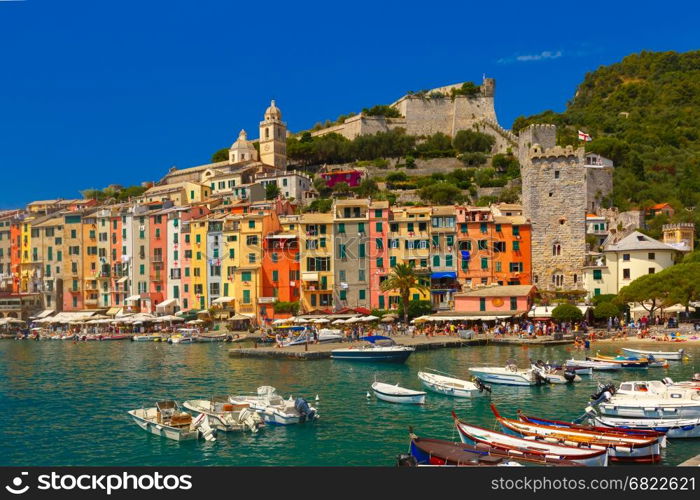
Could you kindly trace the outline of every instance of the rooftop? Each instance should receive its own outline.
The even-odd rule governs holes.
[[[654,239],[637,231],[634,231],[615,244],[607,245],[604,250],[607,251],[619,251],[648,250],[659,250],[676,251],[677,249],[669,245]]]
[[[497,286],[487,287],[455,293],[455,297],[494,297],[517,296],[522,296],[530,294],[535,289],[535,285],[504,285],[502,286]]]

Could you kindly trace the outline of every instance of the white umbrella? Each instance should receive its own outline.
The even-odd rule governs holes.
[[[287,318],[285,319],[278,319],[274,321],[273,320],[273,325],[278,325],[283,324],[289,322],[293,318]]]
[[[204,322],[203,320],[195,319],[197,320],[193,320],[187,321],[187,324],[196,325],[203,324]]]
[[[374,321],[379,319],[379,317],[372,315],[370,315],[360,319],[363,321],[366,322]]]
[[[310,322],[305,319],[300,317],[296,318],[295,318],[293,322],[298,324],[302,324]]]
[[[363,318],[359,317],[353,317],[348,319],[344,322],[349,324],[352,323],[361,322]]]
[[[342,319],[338,319],[332,322],[333,325],[344,324],[346,323],[346,321]]]
[[[330,321],[329,319],[321,318],[319,319],[315,319],[317,320],[313,321],[315,324],[320,324],[329,323]]]

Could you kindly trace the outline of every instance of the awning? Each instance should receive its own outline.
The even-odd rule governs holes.
[[[141,297],[139,296],[141,295],[133,295],[125,299],[125,302],[128,302],[139,301]]]
[[[118,280],[117,279],[117,283],[123,283],[127,281],[128,280],[128,276],[124,276],[126,277],[123,277]]]
[[[303,281],[318,281],[319,277],[318,273],[302,273],[301,277]]]
[[[165,309],[169,307],[173,307],[173,306],[177,305],[177,299],[168,299],[163,301],[156,305],[156,310],[161,309]]]
[[[212,301],[213,304],[221,304],[231,302],[235,300],[235,298],[233,297],[220,297]]]
[[[556,307],[556,305],[552,305],[548,306],[538,306],[534,307],[528,312],[528,316],[532,318],[551,318],[552,312]],[[579,310],[585,315],[590,308],[590,306],[582,305],[578,305]]]
[[[113,307],[109,309],[108,309],[106,313],[107,316],[114,316],[118,315],[121,310],[122,312],[122,308],[120,307]]]
[[[431,279],[450,278],[455,279],[456,277],[456,272],[435,272],[431,274]]]
[[[47,309],[36,315],[31,317],[31,319],[39,319],[44,318],[54,313],[54,310],[52,309]]]

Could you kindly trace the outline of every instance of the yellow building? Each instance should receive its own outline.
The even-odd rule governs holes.
[[[389,254],[389,265],[392,269],[396,264],[403,263],[414,267],[421,278],[422,283],[429,287],[430,283],[431,233],[430,229],[432,211],[431,207],[400,207],[392,209],[392,215],[390,219],[388,240]],[[411,300],[430,300],[429,292],[411,289]],[[389,307],[397,307],[400,302],[400,297],[398,291],[391,291],[389,295]]]
[[[188,182],[183,182],[179,183],[154,186],[144,192],[142,196],[137,199],[138,203],[143,204],[170,200],[177,206],[184,206],[193,203],[197,203],[209,198],[211,194],[211,188],[198,183]]]
[[[43,295],[43,302],[46,309],[62,310],[62,294],[63,290],[62,267],[63,215],[51,215],[34,221],[32,228],[34,235],[31,240],[32,250],[32,255],[36,255],[39,276],[41,283],[39,290]]]
[[[94,309],[98,307],[99,303],[99,291],[97,278],[99,273],[98,268],[97,223],[96,211],[91,213],[84,215],[82,221],[83,242],[80,250],[82,254],[82,275],[84,282],[84,292],[83,296],[84,304],[84,309]]]
[[[208,303],[207,282],[207,258],[206,254],[207,246],[207,237],[208,217],[193,220],[190,224],[190,246],[191,250],[190,269],[190,304],[192,309],[205,309]]]
[[[300,268],[302,285],[301,296],[301,310],[310,311],[316,309],[332,309],[333,305],[334,273],[333,269],[334,253],[333,230],[333,213],[323,214],[310,213],[300,216],[299,239],[301,258]]]

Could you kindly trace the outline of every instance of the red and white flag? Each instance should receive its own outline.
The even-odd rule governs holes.
[[[578,139],[584,141],[589,142],[587,141],[592,141],[592,139],[590,135],[585,133],[585,132],[578,130]]]

